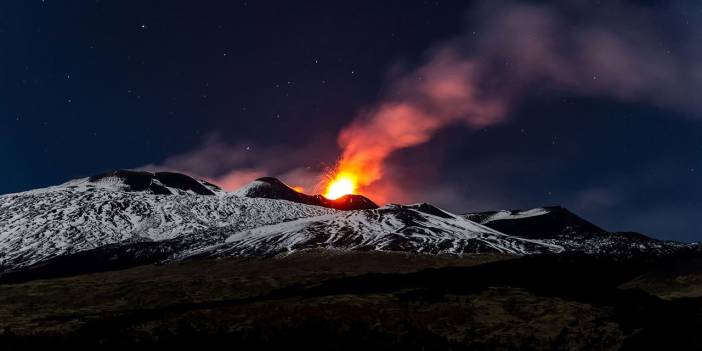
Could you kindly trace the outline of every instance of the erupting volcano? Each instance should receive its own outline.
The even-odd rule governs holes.
[[[352,173],[344,172],[340,172],[331,177],[331,178],[326,186],[325,192],[323,196],[331,200],[335,200],[345,195],[351,195],[356,193],[358,185],[358,177]]]

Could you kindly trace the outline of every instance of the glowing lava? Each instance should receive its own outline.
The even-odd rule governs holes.
[[[335,175],[329,182],[326,187],[324,197],[334,200],[346,195],[355,193],[357,189],[358,179],[359,178],[354,175],[346,172],[342,172]]]

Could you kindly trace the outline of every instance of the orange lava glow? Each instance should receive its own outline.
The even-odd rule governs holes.
[[[334,200],[339,198],[345,195],[354,194],[356,193],[358,185],[358,176],[351,173],[345,172],[339,172],[329,178],[331,179],[326,186],[326,190],[323,197]]]
[[[301,186],[294,186],[291,188],[297,192],[302,193],[304,193],[304,188]]]

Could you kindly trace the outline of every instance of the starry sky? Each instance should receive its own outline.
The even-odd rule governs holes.
[[[314,183],[314,176],[335,163],[341,152],[336,137],[365,111],[371,111],[392,96],[397,81],[420,72],[437,47],[459,48],[461,60],[481,60],[480,88],[509,106],[497,121],[479,124],[449,123],[432,134],[428,141],[394,151],[385,162],[386,178],[396,188],[388,202],[430,202],[453,212],[561,205],[608,229],[638,231],[660,238],[687,241],[702,241],[702,110],[698,97],[702,87],[702,54],[695,44],[702,40],[702,5],[693,1],[641,1],[607,2],[575,0],[559,6],[544,1],[509,2],[499,6],[467,1],[188,1],[29,0],[0,2],[0,160],[3,166],[0,193],[24,191],[119,168],[174,169],[216,181],[228,189],[261,175],[274,175],[293,185]],[[507,24],[519,29],[524,19],[558,19],[579,34],[565,35],[556,52],[539,52],[537,41],[521,47],[490,20],[492,12],[518,13]],[[561,54],[557,69],[540,63]],[[620,47],[610,33],[621,34],[628,46]],[[572,37],[582,42],[573,50]],[[468,39],[481,45],[462,45]],[[583,68],[582,75],[569,72]]]

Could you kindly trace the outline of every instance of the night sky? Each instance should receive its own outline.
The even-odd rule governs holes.
[[[342,154],[336,136],[350,123],[395,96],[396,82],[413,76],[422,79],[420,66],[432,61],[437,47],[458,47],[461,59],[482,60],[479,84],[485,95],[509,106],[499,119],[478,125],[459,122],[443,124],[427,141],[394,151],[385,162],[385,183],[393,183],[391,202],[429,202],[453,212],[561,205],[608,229],[639,231],[659,238],[690,241],[702,240],[702,158],[702,63],[701,42],[702,5],[698,2],[607,2],[591,1],[506,3],[499,6],[467,1],[280,1],[118,1],[28,0],[0,2],[0,160],[3,166],[0,193],[18,192],[120,168],[173,169],[216,181],[229,189],[263,174],[277,176],[292,185],[310,186]],[[491,19],[490,14],[516,8],[518,14],[530,13],[521,5],[544,9],[579,34],[565,34],[556,51],[568,64],[544,67],[551,54],[513,43]],[[603,32],[620,35],[633,44],[623,49],[611,43]],[[571,38],[583,39],[575,50]],[[589,46],[591,38],[605,38]]]

